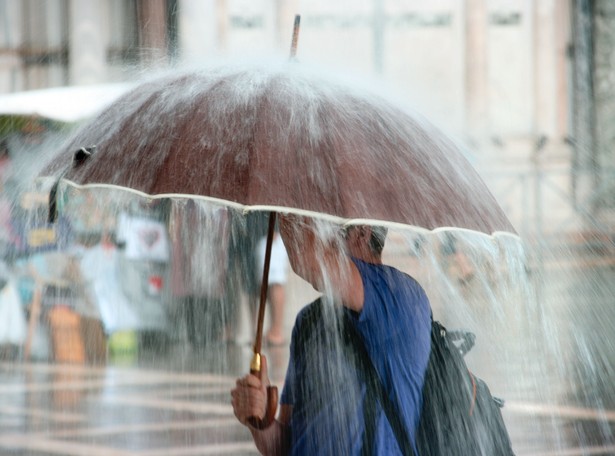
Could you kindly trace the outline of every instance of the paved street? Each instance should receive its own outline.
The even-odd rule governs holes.
[[[136,365],[125,366],[109,363],[105,368],[71,365],[0,363],[0,453],[8,455],[208,455],[256,455],[249,433],[234,420],[229,401],[229,392],[235,377],[247,372],[251,350],[246,339],[237,344],[216,344],[201,354],[176,345],[164,353],[141,351]],[[538,290],[538,311],[532,314],[521,306],[520,311],[537,317],[522,327],[514,327],[491,340],[477,339],[476,353],[468,361],[490,385],[494,394],[507,399],[504,412],[518,456],[579,455],[614,455],[615,390],[612,381],[615,364],[615,343],[610,336],[615,319],[615,280],[614,265],[609,257],[591,256],[567,262],[559,258],[545,261],[545,273]],[[276,383],[281,384],[287,361],[287,347],[266,349]],[[295,297],[306,297],[308,292],[295,283],[287,319],[289,327],[299,306]],[[494,347],[493,351],[480,349],[486,345]]]

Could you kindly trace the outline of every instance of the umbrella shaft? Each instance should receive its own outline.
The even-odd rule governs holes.
[[[265,309],[268,292],[268,280],[270,265],[272,246],[275,228],[276,218],[276,212],[270,212],[264,263],[260,299],[254,348],[254,354],[260,354],[262,345],[262,338]]]

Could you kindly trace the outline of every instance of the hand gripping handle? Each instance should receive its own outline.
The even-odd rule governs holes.
[[[278,390],[276,386],[270,386],[267,387],[267,399],[266,412],[264,418],[254,417],[247,418],[249,425],[256,429],[261,430],[265,429],[271,425],[275,418],[278,400]],[[255,352],[250,367],[250,373],[260,378],[261,378],[261,366],[260,353]]]
[[[275,386],[267,386],[267,403],[265,416],[262,419],[257,417],[252,417],[248,418],[248,422],[252,427],[256,429],[261,430],[268,428],[274,421],[277,409],[278,397],[278,388]]]

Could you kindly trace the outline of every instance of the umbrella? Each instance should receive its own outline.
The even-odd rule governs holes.
[[[366,219],[395,222],[431,230],[442,227],[464,228],[490,234],[499,231],[515,231],[484,183],[456,145],[429,124],[376,96],[370,96],[332,81],[316,72],[305,71],[300,64],[289,63],[275,66],[235,66],[169,76],[143,84],[122,97],[77,133],[55,159],[46,173],[57,173],[75,161],[62,178],[77,185],[125,187],[144,194],[161,196],[196,195],[232,203],[236,206],[278,210],[288,208],[310,214],[325,214],[337,220]]]
[[[427,230],[449,227],[478,231],[490,235],[499,232],[514,233],[514,229],[482,180],[455,144],[424,120],[380,96],[302,64],[290,62],[268,64],[229,64],[205,70],[166,75],[140,85],[112,104],[89,124],[82,127],[46,168],[45,173],[59,175],[61,183],[78,187],[123,188],[155,198],[182,197],[206,199],[244,210],[261,210],[292,213],[329,219],[339,223],[401,224]],[[255,356],[260,352],[260,337],[257,333]],[[260,370],[256,360],[251,367]],[[272,216],[270,234],[275,220]]]

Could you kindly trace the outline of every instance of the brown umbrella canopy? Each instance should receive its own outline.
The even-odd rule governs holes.
[[[141,85],[117,101],[88,125],[84,126],[55,159],[47,173],[60,171],[71,164],[74,152],[83,147],[96,146],[95,152],[87,159],[70,167],[64,178],[79,185],[106,184],[131,188],[150,195],[173,194],[200,195],[252,206],[258,205],[306,210],[348,219],[367,219],[395,222],[431,229],[442,227],[466,228],[490,234],[497,231],[515,231],[479,176],[455,145],[436,129],[382,98],[331,80],[317,73],[309,72],[296,63],[270,67],[226,67],[165,77]]]

